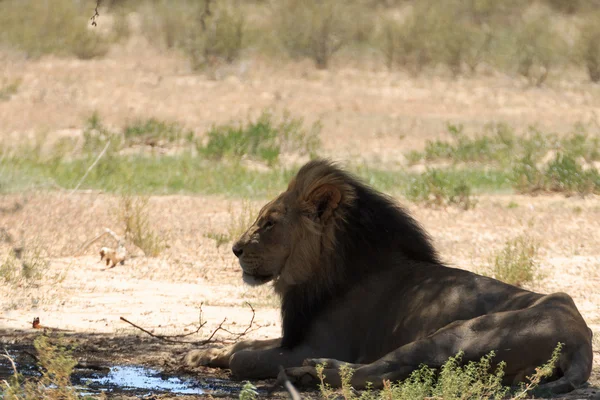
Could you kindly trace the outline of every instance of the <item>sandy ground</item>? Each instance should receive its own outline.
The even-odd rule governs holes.
[[[600,126],[600,86],[574,80],[553,82],[543,88],[525,88],[522,82],[498,75],[456,80],[432,76],[415,77],[374,69],[334,68],[330,71],[317,71],[307,62],[280,65],[254,58],[216,72],[217,79],[191,74],[185,61],[174,54],[161,53],[140,39],[132,39],[127,45],[113,49],[106,59],[93,61],[47,58],[35,62],[4,52],[0,58],[0,78],[23,80],[17,92],[9,101],[0,102],[0,141],[13,143],[43,133],[48,139],[80,133],[85,119],[96,110],[109,126],[120,127],[135,117],[154,117],[177,121],[200,133],[214,123],[243,120],[269,107],[305,117],[307,121],[322,120],[323,153],[339,160],[358,159],[389,165],[402,164],[404,151],[422,147],[427,139],[443,137],[446,122],[461,123],[474,130],[489,122],[504,121],[521,129],[532,124],[554,131],[566,130],[579,122],[597,131]],[[117,216],[118,198],[98,192],[29,192],[0,196],[0,227],[29,246],[40,248],[50,262],[40,287],[0,286],[0,341],[10,347],[30,342],[37,331],[31,329],[32,318],[39,317],[42,325],[74,332],[67,337],[79,344],[78,357],[96,359],[106,363],[126,363],[151,365],[173,371],[188,345],[173,345],[155,340],[119,319],[123,317],[157,334],[191,333],[201,320],[207,324],[189,340],[205,340],[225,317],[224,327],[234,333],[244,331],[253,314],[246,301],[256,308],[255,323],[247,336],[256,338],[277,336],[280,330],[276,300],[268,287],[252,290],[241,283],[239,269],[227,244],[218,248],[205,234],[223,231],[232,218],[228,205],[239,211],[242,202],[218,197],[194,196],[164,196],[151,198],[149,209],[155,229],[170,245],[159,258],[135,257],[107,271],[96,253],[101,244],[113,245],[108,238],[79,253],[82,244],[109,227],[122,234]],[[431,234],[441,254],[449,264],[474,271],[484,272],[492,254],[515,236],[527,231],[539,242],[540,277],[528,288],[542,292],[565,291],[571,295],[591,328],[600,336],[600,198],[536,196],[480,195],[476,209],[467,211],[430,209],[403,202]],[[596,345],[592,384],[600,384],[600,348]],[[198,376],[219,376],[222,372],[200,368]],[[222,331],[215,338],[228,340],[236,336]],[[594,391],[587,390],[571,398],[588,398]],[[3,242],[0,253],[5,255],[9,246]]]

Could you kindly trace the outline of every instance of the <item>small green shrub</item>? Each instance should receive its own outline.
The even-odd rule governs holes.
[[[32,57],[37,57],[45,54],[74,55],[82,59],[89,59],[105,55],[109,48],[110,41],[88,27],[88,9],[79,6],[77,2],[69,0],[57,0],[50,2],[31,0],[5,0],[0,2],[0,42],[23,52]]]
[[[535,278],[537,273],[538,265],[536,258],[538,247],[537,243],[530,237],[526,235],[522,235],[511,240],[507,241],[503,249],[496,254],[493,259],[492,272],[494,278],[513,285],[520,286],[532,282]]]
[[[465,210],[471,209],[476,205],[476,201],[472,196],[472,191],[470,186],[463,180],[456,180],[456,176],[450,172],[437,169],[428,169],[427,171],[418,176],[411,179],[410,185],[407,194],[409,200],[425,204],[431,206],[440,206],[455,205]]]
[[[587,16],[583,25],[580,30],[580,36],[576,45],[578,59],[585,65],[589,77],[592,82],[600,82],[600,25],[598,22],[600,19],[600,13],[594,12]]]
[[[251,382],[247,381],[246,381],[241,390],[239,396],[239,400],[254,400],[258,398],[258,392],[256,386],[254,386]]]
[[[249,156],[266,162],[271,165],[277,162],[281,153],[293,153],[303,155],[307,154],[314,155],[320,143],[318,136],[320,129],[320,123],[314,123],[308,132],[303,127],[303,120],[299,118],[293,118],[286,112],[280,121],[276,121],[271,113],[264,111],[255,122],[250,122],[245,125],[227,125],[215,126],[207,133],[208,139],[205,145],[198,143],[198,151],[208,157],[219,159],[227,157],[235,159],[239,159],[244,156]]]
[[[8,380],[0,381],[0,388],[2,392],[2,398],[6,400],[35,400],[40,399],[59,400],[75,400],[81,398],[76,391],[70,380],[71,375],[77,362],[63,344],[61,339],[55,340],[41,334],[34,341],[34,345],[37,355],[41,376],[28,378],[16,371]]]
[[[185,131],[179,124],[162,121],[154,118],[145,120],[138,120],[131,124],[126,126],[123,131],[123,135],[127,145],[138,144],[158,145],[162,142],[169,143],[176,143],[182,141],[191,143],[195,135],[193,131]]]
[[[166,247],[166,243],[165,239],[155,232],[152,227],[148,209],[149,197],[136,197],[129,195],[123,195],[120,201],[119,216],[125,227],[125,238],[129,240],[144,252],[145,255],[154,257],[159,255]]]

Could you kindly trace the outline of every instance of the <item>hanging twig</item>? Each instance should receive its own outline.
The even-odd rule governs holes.
[[[100,5],[101,0],[97,0],[96,3],[96,5],[94,11],[94,15],[89,19],[92,21],[91,24],[93,26],[97,26],[96,20],[100,15],[98,11],[98,9]]]

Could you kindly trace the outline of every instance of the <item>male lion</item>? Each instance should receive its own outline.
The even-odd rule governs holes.
[[[443,266],[425,230],[390,198],[376,191],[327,161],[317,160],[303,166],[284,192],[264,207],[255,222],[232,248],[242,267],[243,280],[250,285],[261,285],[271,281],[281,300],[282,338],[261,341],[244,341],[222,349],[195,350],[185,355],[187,364],[230,368],[234,376],[243,379],[273,378],[278,376],[279,366],[283,366],[287,375],[296,382],[307,383],[316,379],[316,364],[326,362],[325,379],[332,386],[340,386],[339,366],[348,363],[354,370],[351,383],[354,388],[363,388],[370,382],[380,388],[383,380],[402,380],[422,364],[437,368],[462,349],[464,361],[477,360],[494,349],[497,360],[506,360],[505,383],[511,384],[519,382],[550,358],[552,351],[560,341],[564,344],[555,375],[543,386],[555,393],[569,391],[585,383],[590,376],[592,365],[592,334],[571,298],[565,293],[538,294],[463,270]]]

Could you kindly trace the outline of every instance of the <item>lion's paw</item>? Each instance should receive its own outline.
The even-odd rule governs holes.
[[[208,348],[210,349],[196,350],[192,350],[187,353],[184,357],[183,361],[186,366],[190,367],[207,366],[211,366],[218,367],[219,362],[223,355],[223,349]]]
[[[317,373],[316,368],[309,366],[304,366],[302,367],[298,367],[288,368],[283,371],[288,378],[291,382],[300,386],[314,386],[319,382],[319,378]]]
[[[344,365],[350,365],[346,362],[340,361],[335,359],[323,358],[314,358],[312,359],[307,359],[303,361],[303,366],[307,366],[314,367],[321,365],[328,369],[340,369]]]

